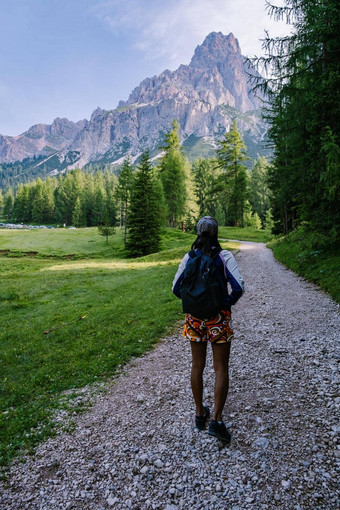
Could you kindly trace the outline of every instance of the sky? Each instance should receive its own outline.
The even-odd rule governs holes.
[[[40,123],[51,124],[56,117],[65,117],[75,122],[85,118],[89,119],[93,110],[99,106],[104,109],[115,109],[120,100],[126,100],[133,89],[145,78],[160,74],[165,69],[176,70],[180,64],[189,64],[197,45],[202,44],[206,36],[213,31],[228,35],[231,31],[239,42],[242,54],[250,57],[263,54],[261,42],[267,29],[272,37],[289,33],[287,25],[273,21],[266,12],[264,0],[0,0],[0,134],[17,136],[33,125]]]

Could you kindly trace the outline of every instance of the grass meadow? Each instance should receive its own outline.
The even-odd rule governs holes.
[[[256,230],[250,227],[241,228],[235,227],[219,227],[219,234],[220,238],[232,239],[236,239],[242,241],[250,241],[267,243],[268,241],[272,240],[273,236],[269,230]]]
[[[122,233],[118,230],[106,246],[105,237],[99,236],[96,228],[71,230],[64,229],[44,230],[0,230],[0,301],[1,305],[0,326],[0,464],[5,465],[22,450],[31,448],[56,430],[52,414],[68,405],[64,397],[66,389],[71,403],[73,390],[98,381],[104,381],[115,373],[119,367],[134,357],[140,356],[161,338],[172,330],[183,316],[180,302],[171,292],[171,284],[179,262],[196,237],[176,230],[165,230],[162,237],[162,251],[139,259],[127,259],[124,250]],[[236,243],[222,243],[230,249],[237,249]]]

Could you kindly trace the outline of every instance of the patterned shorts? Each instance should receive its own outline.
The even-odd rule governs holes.
[[[231,325],[231,311],[223,310],[212,318],[208,320],[198,319],[187,313],[182,335],[193,342],[204,342],[209,341],[216,344],[230,342],[235,337]]]

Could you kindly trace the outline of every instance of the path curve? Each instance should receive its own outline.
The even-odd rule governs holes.
[[[42,444],[34,457],[13,465],[7,484],[0,487],[0,509],[54,510],[63,508],[85,510],[124,509],[204,509],[208,510],[333,509],[338,508],[336,462],[339,458],[337,441],[340,430],[336,419],[340,399],[337,385],[340,323],[338,305],[316,287],[300,278],[275,261],[270,250],[260,243],[242,243],[237,259],[246,283],[246,293],[234,308],[233,315],[236,337],[232,347],[231,364],[231,382],[225,418],[233,433],[232,444],[228,449],[203,432],[193,430],[193,407],[188,376],[190,368],[189,347],[179,334],[165,339],[151,352],[128,365],[120,376],[111,384],[107,393],[98,397],[95,406],[85,415],[78,418],[76,430],[71,434],[63,434]],[[206,372],[205,402],[212,405],[213,377],[210,352]]]

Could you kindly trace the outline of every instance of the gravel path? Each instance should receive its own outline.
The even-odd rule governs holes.
[[[336,462],[340,455],[337,443],[340,430],[337,417],[340,400],[337,382],[339,355],[339,322],[338,306],[320,290],[296,276],[274,260],[270,251],[263,244],[243,243],[237,259],[247,286],[247,292],[234,308],[234,327],[236,335],[231,354],[231,382],[225,417],[232,432],[231,447],[224,446],[205,432],[197,432],[193,427],[194,410],[189,383],[190,358],[189,347],[179,333],[162,341],[156,348],[145,356],[130,363],[104,394],[97,396],[95,405],[87,414],[77,418],[77,429],[71,434],[61,434],[41,445],[34,457],[13,465],[7,484],[1,487],[0,504],[1,509],[135,509],[227,509],[234,510],[257,509],[339,509]],[[206,383],[205,402],[212,405],[213,375],[209,349]]]

